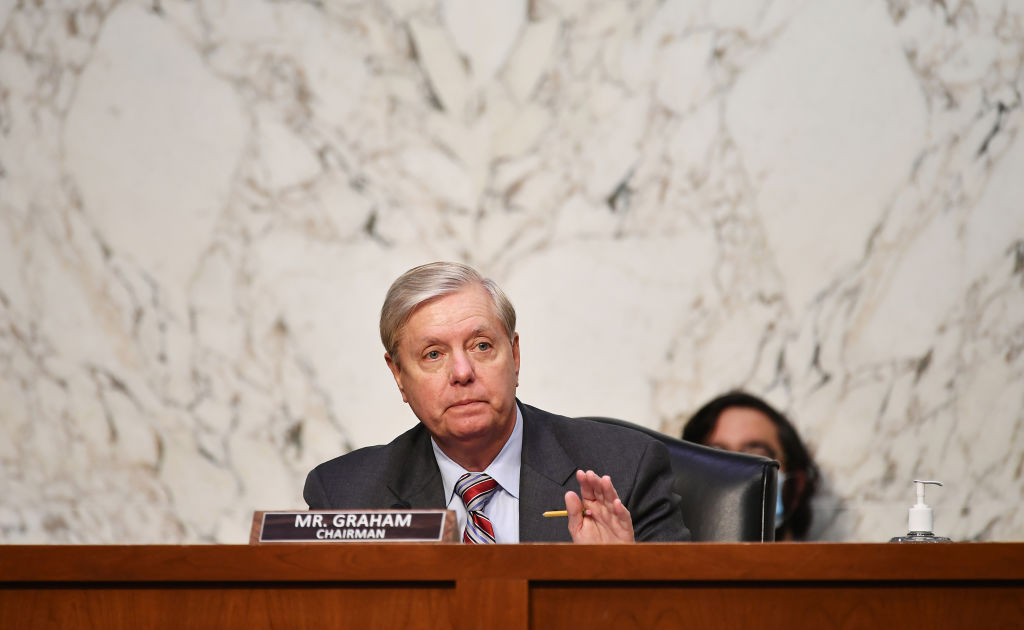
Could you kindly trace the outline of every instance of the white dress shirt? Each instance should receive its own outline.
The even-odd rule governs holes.
[[[514,429],[500,452],[484,471],[499,484],[483,511],[493,523],[496,543],[519,543],[519,488],[521,463],[523,420],[522,414],[517,403],[516,408],[517,415]],[[463,501],[455,492],[455,486],[459,478],[467,471],[445,454],[431,437],[431,444],[442,478],[446,507],[455,511],[460,535],[464,530],[467,519],[467,512]]]

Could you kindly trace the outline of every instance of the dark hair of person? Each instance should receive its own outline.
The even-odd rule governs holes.
[[[762,399],[742,391],[734,391],[714,398],[698,410],[685,425],[682,435],[683,440],[704,444],[715,428],[719,417],[726,409],[737,407],[756,410],[767,416],[776,427],[785,460],[788,478],[783,488],[783,501],[786,511],[786,517],[776,530],[776,540],[783,539],[788,533],[798,540],[804,539],[810,527],[812,519],[811,500],[817,488],[819,471],[795,428],[787,418]],[[799,496],[792,495],[800,489],[801,484],[797,480],[801,477],[805,480]]]

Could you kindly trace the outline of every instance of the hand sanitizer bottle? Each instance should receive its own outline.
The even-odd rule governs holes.
[[[908,535],[891,538],[890,542],[905,543],[927,543],[950,542],[950,538],[937,536],[933,532],[933,509],[925,503],[925,485],[932,485],[942,486],[942,482],[927,480],[914,480],[916,487],[917,502],[909,509],[908,524]]]

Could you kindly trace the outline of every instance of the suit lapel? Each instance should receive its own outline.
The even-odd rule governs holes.
[[[421,423],[413,432],[408,446],[400,451],[396,460],[402,462],[400,470],[394,470],[392,479],[388,483],[388,488],[394,495],[396,508],[432,509],[445,507],[445,498],[443,494],[443,485],[430,442],[429,434]]]
[[[542,518],[543,511],[564,509],[564,495],[567,490],[579,491],[574,476],[577,466],[565,451],[545,420],[546,412],[520,403],[524,419],[522,459],[520,475],[519,522],[521,542],[545,541],[550,542],[571,542],[565,518]],[[445,502],[442,482],[426,428],[420,425],[410,432],[408,444],[396,450],[397,461],[404,462],[400,470],[396,470],[386,485],[394,496],[395,507],[422,509],[444,508]]]
[[[520,477],[519,521],[521,542],[542,541],[571,541],[565,518],[545,518],[540,515],[545,511],[565,509],[564,495],[567,490],[577,490],[574,475],[577,467],[548,426],[543,417],[547,412],[519,403],[523,413],[523,444]]]

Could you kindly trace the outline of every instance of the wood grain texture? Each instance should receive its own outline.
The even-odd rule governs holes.
[[[1021,627],[1024,616],[1024,543],[925,545],[795,544],[531,545],[391,544],[214,546],[0,546],[0,628],[139,628],[218,627],[489,628],[495,630],[614,628],[869,628],[874,630],[916,623],[928,628]]]
[[[356,586],[340,589],[331,586],[276,588],[229,585],[209,586],[201,588],[186,587],[115,585],[100,587],[95,585],[86,587],[9,589],[0,591],[0,629],[96,629],[177,630],[183,628],[291,628],[299,630],[323,630],[327,628],[407,628],[418,629],[453,628],[450,604],[453,588],[426,588],[414,585]]]
[[[457,581],[455,607],[457,612],[453,611],[452,617],[457,619],[456,628],[463,630],[479,630],[483,628],[490,630],[527,630],[529,622],[528,616],[529,604],[529,584],[527,580],[489,579],[469,579]]]
[[[511,579],[546,580],[630,580],[673,581],[742,580],[769,581],[810,580],[818,581],[881,580],[1024,580],[1024,543],[958,543],[933,545],[803,543],[743,544],[690,543],[623,545],[526,544],[481,546],[429,543],[362,543],[339,545],[111,546],[0,546],[0,581],[317,581],[384,581],[427,578],[442,581],[501,576]]]
[[[971,588],[956,585],[854,584],[824,586],[814,583],[786,585],[760,583],[739,587],[683,584],[651,586],[624,585],[596,588],[592,585],[534,587],[531,596],[531,627],[555,630],[614,628],[618,630],[641,630],[691,627],[704,629],[747,628],[790,630],[835,628],[880,630],[892,628],[1017,628],[1024,624],[1024,590],[1020,587]]]

